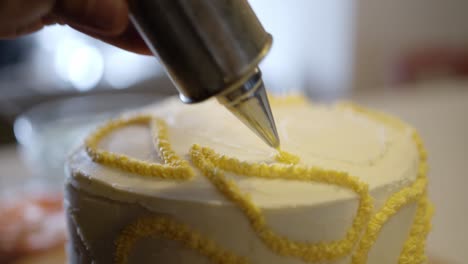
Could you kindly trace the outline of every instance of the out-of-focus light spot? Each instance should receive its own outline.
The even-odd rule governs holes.
[[[54,60],[55,71],[63,81],[71,83],[73,87],[80,91],[87,91],[93,88],[98,84],[102,77],[104,72],[104,60],[100,51],[78,38],[72,38],[63,39],[58,45]]]
[[[86,44],[80,40],[76,38],[66,38],[59,41],[54,56],[54,65],[55,71],[58,75],[64,82],[68,82],[68,74],[67,70],[69,63],[70,65],[71,58],[74,52],[78,49]]]
[[[46,51],[51,53],[55,52],[59,44],[64,40],[72,37],[76,37],[76,32],[68,26],[56,25],[48,26],[44,28],[38,33],[36,38],[38,43],[38,47]]]
[[[107,64],[105,75],[104,77],[110,86],[116,89],[124,89],[150,78],[155,75],[162,74],[162,69],[154,57],[141,56],[126,51],[114,49],[110,52],[107,58]]]
[[[98,84],[102,77],[104,72],[104,63],[102,55],[96,48],[89,46],[83,46],[73,51],[67,66],[67,72],[68,80],[72,83],[74,87],[80,91],[87,91],[93,88]]]
[[[31,143],[33,134],[33,128],[31,122],[27,119],[23,117],[20,117],[15,121],[14,126],[14,134],[18,142],[23,145],[26,145]]]

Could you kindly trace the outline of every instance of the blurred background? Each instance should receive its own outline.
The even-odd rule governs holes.
[[[467,255],[468,233],[465,223],[468,219],[464,186],[468,186],[468,178],[463,165],[468,161],[468,117],[468,0],[392,0],[335,0],[321,1],[299,0],[249,0],[264,26],[274,37],[274,44],[271,52],[261,64],[265,82],[271,93],[280,94],[302,92],[314,100],[329,101],[348,99],[398,115],[418,128],[427,143],[431,159],[431,196],[436,204],[437,212],[428,246],[433,263],[466,263]],[[155,57],[135,55],[90,38],[65,26],[51,26],[35,34],[15,40],[0,41],[0,195],[12,197],[11,193],[28,189],[26,200],[5,207],[12,216],[21,208],[39,208],[44,213],[29,220],[38,225],[48,217],[60,215],[61,208],[52,204],[58,196],[47,196],[44,204],[44,193],[51,194],[51,189],[60,190],[65,155],[95,124],[126,109],[144,105],[177,93]],[[60,230],[52,230],[50,248],[60,247],[53,257],[63,259]],[[21,256],[33,251],[34,263],[39,263],[41,248],[26,248],[14,253]],[[2,243],[7,243],[0,238],[0,256],[2,252]]]

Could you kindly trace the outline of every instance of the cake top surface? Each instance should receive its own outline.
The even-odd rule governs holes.
[[[86,182],[85,186],[92,192],[100,192],[111,187],[123,194],[135,194],[142,199],[157,198],[207,203],[218,205],[229,203],[194,164],[190,152],[194,144],[213,151],[217,156],[253,164],[267,164],[267,166],[289,166],[292,172],[295,167],[308,168],[317,168],[338,173],[343,172],[367,184],[370,191],[381,190],[390,193],[410,184],[416,179],[419,162],[418,150],[412,138],[412,129],[404,124],[390,121],[384,122],[372,117],[377,113],[358,110],[351,105],[319,105],[311,104],[300,98],[278,99],[272,100],[272,108],[281,142],[281,148],[286,154],[278,156],[278,151],[270,148],[260,139],[230,113],[215,101],[211,100],[195,105],[184,105],[175,97],[126,115],[123,119],[141,115],[155,117],[166,126],[167,142],[174,152],[193,169],[194,174],[191,179],[183,180],[160,179],[124,171],[120,169],[94,162],[83,146],[71,156],[68,166],[73,175],[72,181]],[[242,192],[250,195],[251,199],[261,208],[321,204],[355,197],[355,193],[344,188],[322,183],[307,183],[295,180],[248,177],[239,173],[227,172],[226,177],[235,182]],[[142,161],[154,163],[163,163],[160,151],[153,145],[154,137],[146,124],[132,124],[114,130],[96,144],[99,149],[122,154]],[[299,158],[297,165],[285,164],[281,157],[290,160],[288,155]],[[109,195],[119,195],[115,192]]]

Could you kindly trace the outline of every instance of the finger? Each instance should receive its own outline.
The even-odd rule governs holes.
[[[120,34],[116,36],[110,36],[97,33],[93,31],[90,31],[86,28],[81,27],[78,25],[69,25],[79,31],[86,34],[110,44],[126,50],[144,55],[153,55],[143,40],[138,32],[133,25],[129,24],[125,31]]]
[[[2,0],[0,3],[0,38],[16,37],[26,33],[28,33],[41,28],[39,21],[44,16],[52,11],[55,1],[56,0],[37,0],[33,1],[29,0]]]
[[[32,23],[23,27],[17,28],[16,32],[16,36],[19,36],[29,34],[37,31],[43,28],[44,26],[41,21],[36,21]]]
[[[1,32],[0,35],[0,39],[12,39],[25,35],[35,32],[43,28],[44,26],[42,22],[40,21],[36,21],[32,23],[27,25],[17,26],[16,27],[11,29],[11,30]]]
[[[128,14],[128,6],[126,0],[56,0],[56,2],[53,13],[64,20],[65,23],[73,25],[79,25],[81,28],[93,33],[103,35],[117,35],[123,32],[127,27],[129,23]]]
[[[0,19],[1,25],[17,24],[18,23],[25,24],[29,24],[39,19],[43,16],[51,12],[54,6],[55,0],[37,0],[33,1],[29,0],[2,0],[0,3]]]

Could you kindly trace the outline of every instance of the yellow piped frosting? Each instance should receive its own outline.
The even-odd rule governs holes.
[[[431,224],[430,220],[434,212],[434,209],[427,196],[427,194],[423,194],[421,198],[418,200],[417,209],[414,222],[411,228],[409,236],[407,240],[405,241],[402,252],[399,259],[399,264],[427,263],[427,257],[425,253],[426,239],[427,235],[431,228]]]
[[[191,150],[191,157],[194,164],[216,187],[223,194],[231,201],[239,206],[249,220],[253,229],[266,245],[279,255],[296,257],[308,262],[337,259],[350,253],[371,213],[372,209],[372,200],[369,194],[367,185],[345,173],[312,168],[297,167],[283,165],[251,164],[234,159],[224,160],[209,149],[194,145]],[[215,169],[218,168],[248,177],[259,177],[273,179],[284,179],[333,184],[354,191],[360,198],[359,206],[357,214],[345,237],[341,240],[328,243],[311,243],[297,242],[278,234],[267,225],[265,218],[260,209],[245,195],[244,196],[235,183],[226,179],[222,171]]]
[[[194,173],[186,160],[180,159],[170,147],[170,144],[167,138],[167,128],[165,122],[144,114],[126,119],[119,119],[111,121],[99,128],[85,140],[85,146],[88,154],[94,162],[100,163],[108,166],[117,168],[128,172],[146,176],[150,176],[164,179],[179,180],[186,180],[192,178]],[[105,137],[114,131],[129,125],[143,125],[150,126],[152,133],[155,146],[159,151],[158,152],[165,163],[166,164],[152,163],[135,159],[125,155],[110,152],[98,148],[99,142]]]
[[[411,203],[417,203],[418,207],[414,221],[398,262],[404,264],[425,263],[425,240],[430,228],[430,221],[433,209],[427,197],[427,155],[421,140],[417,133],[413,131],[413,139],[418,151],[420,160],[417,178],[412,185],[404,188],[392,195],[380,210],[375,213],[368,185],[349,173],[299,165],[300,158],[290,153],[279,151],[275,157],[276,163],[271,164],[246,162],[230,157],[218,154],[212,149],[194,144],[189,151],[192,163],[216,188],[222,194],[242,211],[257,235],[270,250],[279,255],[297,258],[309,263],[321,262],[339,259],[349,255],[355,250],[351,260],[353,264],[366,263],[367,256],[385,223],[402,208]],[[342,239],[317,243],[299,242],[276,233],[267,223],[261,209],[231,180],[225,177],[224,172],[231,172],[239,176],[323,183],[347,189],[355,193],[360,200],[354,220]],[[128,119],[111,121],[89,136],[86,142],[86,151],[93,161],[140,175],[172,180],[190,180],[194,173],[188,162],[178,157],[172,149],[168,137],[167,125],[163,120],[149,116],[136,116]],[[125,264],[133,246],[140,238],[159,236],[179,243],[218,264],[250,263],[248,259],[243,258],[225,250],[196,230],[171,218],[147,217],[138,220],[124,229],[116,241],[115,263]],[[165,164],[155,164],[130,158],[124,155],[108,152],[98,148],[100,140],[115,130],[132,124],[147,125],[151,126],[154,145]],[[343,106],[365,115],[377,121],[396,128],[406,127],[402,122],[385,114],[373,112],[361,107],[349,105]],[[293,98],[290,103],[304,103],[303,99]],[[277,100],[277,103],[287,103],[289,100]]]
[[[220,248],[212,241],[204,237],[199,233],[191,229],[187,226],[167,217],[147,217],[139,219],[134,223],[125,228],[116,242],[116,253],[115,255],[116,263],[121,264],[127,263],[132,247],[139,239],[149,237],[161,237],[179,242],[186,247],[196,251],[209,259],[214,263],[219,264],[245,264],[249,263],[246,259],[235,255]]]
[[[284,151],[280,149],[277,149],[277,153],[274,158],[278,162],[288,164],[292,164],[294,165],[299,163],[300,161],[300,157],[291,153]]]

